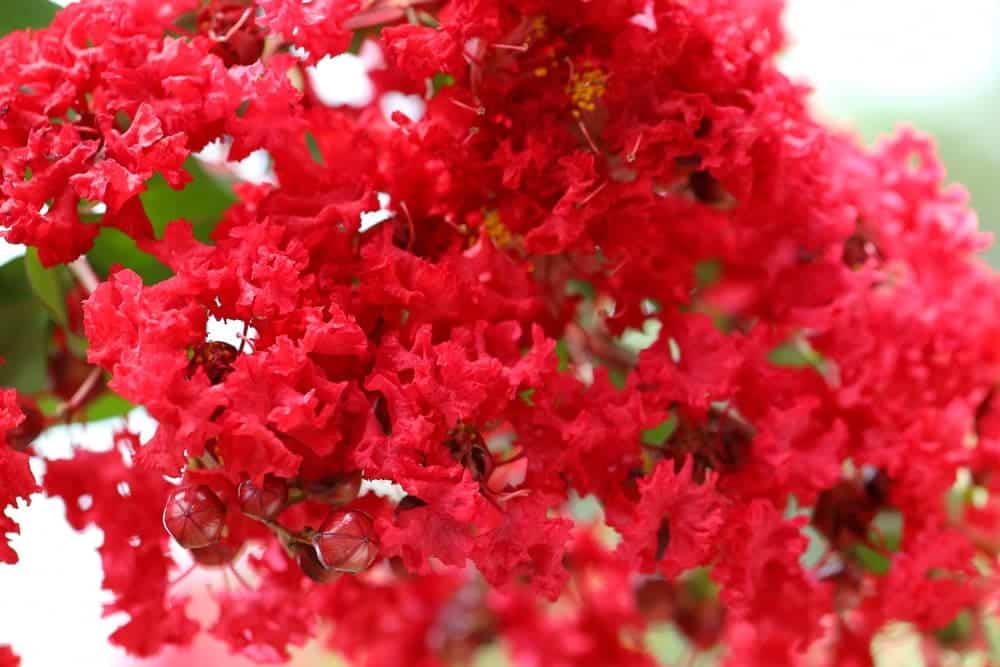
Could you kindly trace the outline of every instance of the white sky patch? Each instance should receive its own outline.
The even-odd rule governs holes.
[[[29,505],[22,503],[6,512],[21,524],[21,534],[11,540],[21,559],[17,566],[0,566],[0,588],[4,593],[4,602],[0,606],[0,644],[11,644],[23,658],[22,667],[50,667],[54,665],[78,665],[82,667],[105,667],[121,663],[125,658],[124,652],[109,645],[106,638],[125,619],[120,615],[101,619],[101,605],[110,599],[109,593],[101,591],[102,572],[97,548],[103,541],[102,531],[94,527],[77,534],[65,521],[64,501],[34,494]],[[33,445],[47,459],[67,459],[76,446],[93,451],[107,451],[113,446],[113,434],[124,422],[146,442],[152,435],[157,425],[143,409],[135,409],[127,417],[49,428]],[[44,461],[37,457],[32,460],[32,470],[39,479],[44,472]],[[58,641],[53,641],[53,632],[58,632]]]
[[[242,354],[253,354],[253,342],[258,336],[258,332],[252,325],[248,326],[243,320],[233,319],[220,319],[210,316],[207,325],[206,339],[210,341],[219,341],[227,343],[239,349],[243,340],[244,330],[245,328],[247,343],[243,345]]]
[[[358,56],[345,53],[332,57],[328,55],[319,60],[317,64],[306,69],[317,97],[327,106],[347,106],[362,107],[368,105],[374,97],[374,88],[367,74],[366,63]]]
[[[23,657],[22,667],[52,667],[58,665],[77,665],[81,667],[108,667],[124,660],[124,652],[110,646],[105,638],[123,621],[121,616],[101,619],[101,605],[110,598],[100,590],[103,576],[97,548],[103,540],[102,532],[94,527],[77,534],[66,522],[62,500],[46,498],[36,494],[28,508],[18,507],[7,512],[21,523],[21,534],[13,538],[12,543],[21,559],[17,566],[0,566],[0,586],[4,599],[0,607],[0,644],[8,643]]]
[[[403,487],[393,481],[384,479],[377,479],[369,480],[365,479],[362,482],[359,495],[371,493],[379,497],[386,497],[396,502],[398,502],[408,494]]]
[[[365,66],[368,71],[385,69],[386,65],[384,54],[378,43],[373,40],[365,40],[362,44],[359,55]]]
[[[11,244],[0,237],[0,266],[1,266],[16,258],[24,255],[26,250],[25,246],[20,244]]]
[[[229,161],[228,157],[232,140],[228,137],[222,137],[211,142],[195,155],[198,159],[210,167],[221,167],[229,171],[241,180],[255,184],[266,183],[276,183],[276,179],[272,168],[270,155],[266,150],[262,149],[255,150],[242,160],[237,162]]]
[[[364,232],[393,217],[395,213],[388,209],[391,199],[389,194],[379,192],[378,197],[380,206],[380,210],[363,212],[361,216],[360,232]]]
[[[424,114],[426,107],[424,100],[419,95],[408,95],[395,91],[391,91],[386,93],[380,98],[379,103],[380,108],[387,119],[391,120],[392,114],[398,110],[414,121],[418,121]]]
[[[946,3],[935,0],[842,0],[838,2],[817,2],[813,0],[794,0],[788,3],[784,22],[791,35],[791,46],[782,57],[782,69],[795,78],[816,85],[815,103],[821,108],[837,116],[847,116],[860,108],[885,106],[890,108],[902,100],[918,100],[927,105],[946,103],[958,96],[985,90],[995,79],[1000,38],[1000,4],[994,0],[956,0]]]

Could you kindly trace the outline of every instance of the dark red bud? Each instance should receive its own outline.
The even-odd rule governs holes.
[[[169,534],[182,546],[188,549],[197,549],[206,547],[219,541],[225,528],[226,506],[210,488],[204,485],[179,488],[167,500],[163,516],[163,523]]]
[[[455,460],[459,462],[472,473],[474,479],[478,481],[486,481],[492,473],[495,465],[492,455],[479,431],[472,425],[459,421],[450,431],[444,443]]]
[[[202,548],[191,549],[191,554],[195,562],[202,566],[211,567],[221,567],[229,564],[235,560],[240,551],[240,546],[231,544],[227,542],[219,542]]]
[[[322,529],[314,535],[313,540],[320,562],[327,568],[340,572],[355,574],[362,572],[371,566],[378,554],[378,545],[372,520],[365,514],[355,511],[337,512],[324,522]]]
[[[396,512],[403,512],[422,507],[427,505],[427,503],[418,497],[411,495],[407,495],[400,500],[396,507]]]
[[[253,517],[270,520],[275,518],[286,506],[288,499],[288,487],[285,480],[271,475],[266,475],[262,485],[258,486],[250,480],[246,480],[241,483],[238,490],[239,501],[242,512]]]
[[[653,621],[661,621],[670,619],[672,610],[673,587],[671,583],[663,579],[655,578],[649,578],[640,582],[635,589],[636,603],[637,608],[644,616]]]
[[[712,204],[719,204],[725,201],[727,194],[720,182],[709,172],[705,170],[700,170],[692,173],[689,179],[689,187],[696,200],[703,203]]]
[[[488,480],[492,474],[495,466],[492,455],[488,449],[484,446],[473,446],[462,460],[463,465],[472,473],[474,479],[478,481]]]
[[[16,428],[7,432],[6,437],[8,444],[17,451],[26,451],[45,428],[45,418],[38,407],[34,400],[18,392],[16,400],[18,407],[25,417]]]
[[[338,578],[342,574],[334,570],[325,566],[320,560],[315,546],[307,545],[300,545],[297,549],[297,553],[299,565],[304,574],[311,579],[319,583],[328,583]]]
[[[870,504],[874,509],[878,509],[888,504],[890,496],[890,480],[887,474],[884,470],[872,468],[866,468],[863,472],[863,486],[864,492]]]
[[[372,404],[373,413],[382,431],[386,435],[391,435],[392,431],[392,422],[386,399],[381,393],[377,393]]]
[[[219,384],[233,369],[233,365],[239,355],[238,349],[229,343],[218,341],[206,341],[194,346],[192,356],[187,368],[187,377],[192,377],[199,366],[201,367],[212,384]]]
[[[305,490],[310,500],[335,506],[347,505],[359,495],[363,473],[359,470],[349,472],[341,473],[337,475],[306,483]]]
[[[656,534],[657,542],[657,548],[655,557],[657,561],[662,560],[669,546],[671,537],[670,526],[669,520],[667,518],[663,518],[658,529]]]
[[[858,269],[865,265],[872,258],[881,259],[881,252],[874,242],[868,238],[860,231],[857,231],[845,241],[842,254],[842,260],[845,265],[852,269]]]

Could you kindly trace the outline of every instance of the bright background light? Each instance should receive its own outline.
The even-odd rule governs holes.
[[[811,81],[816,91],[814,102],[818,112],[839,123],[851,123],[865,139],[892,129],[900,121],[907,121],[938,136],[952,176],[969,184],[986,224],[1000,226],[1000,190],[992,184],[1000,170],[1000,124],[992,119],[1000,105],[1000,4],[995,0],[852,0],[790,0],[786,21],[794,42],[783,56],[784,69],[797,79]],[[0,643],[11,643],[23,657],[23,667],[107,667],[120,663],[123,655],[104,641],[119,620],[101,618],[100,564],[95,550],[102,538],[96,529],[77,535],[64,523],[62,501],[36,497],[29,508],[10,511],[21,522],[23,534],[13,542],[23,561],[15,567],[0,566]],[[356,60],[345,58],[322,60],[316,76],[343,76],[341,91],[324,85],[324,99],[347,103],[362,103],[369,93]],[[42,447],[48,456],[66,456],[71,443],[106,449],[110,442],[110,424],[93,424],[70,431],[61,428],[47,435]],[[0,264],[24,251],[0,241]],[[181,660],[169,664],[215,665],[224,660],[217,652],[214,659]],[[150,424],[139,415],[134,418],[148,431]],[[210,586],[210,577],[193,585]],[[226,659],[226,665],[247,664]]]
[[[785,71],[816,83],[816,103],[827,111],[850,119],[858,110],[875,105],[948,105],[956,97],[985,92],[996,84],[997,38],[1000,4],[994,0],[970,0],[947,2],[936,0],[840,0],[834,3],[799,0],[788,3],[785,21],[794,41],[784,61]]]

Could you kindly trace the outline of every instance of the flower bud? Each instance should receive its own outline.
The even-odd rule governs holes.
[[[288,500],[288,487],[285,480],[268,474],[260,487],[250,480],[246,480],[241,483],[238,490],[238,495],[241,511],[245,514],[255,517],[268,520],[274,519],[284,508]]]
[[[297,549],[297,553],[299,565],[304,574],[311,579],[319,583],[328,583],[340,577],[341,573],[327,567],[320,561],[316,547],[309,545],[300,545]]]
[[[25,417],[17,427],[7,432],[6,437],[8,444],[14,449],[22,452],[28,449],[32,443],[41,433],[45,427],[45,418],[38,407],[34,400],[18,392],[16,400],[18,407]],[[2,443],[2,436],[0,436],[0,443]]]
[[[378,545],[372,520],[366,514],[355,511],[338,512],[323,523],[322,529],[314,535],[313,540],[320,562],[327,568],[335,571],[356,574],[368,569],[378,555]]]
[[[340,506],[348,504],[358,496],[362,480],[362,474],[360,470],[341,473],[336,475],[309,482],[304,486],[310,500],[335,506]]]
[[[238,555],[240,550],[240,545],[234,545],[228,542],[220,541],[205,547],[192,549],[190,551],[195,562],[202,566],[211,567],[219,567],[227,565],[234,561]]]
[[[226,506],[207,485],[183,487],[174,491],[168,499],[163,513],[163,523],[169,534],[183,547],[189,549],[197,549],[206,547],[219,541],[225,528]]]

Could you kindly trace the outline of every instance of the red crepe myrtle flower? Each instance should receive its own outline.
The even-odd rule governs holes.
[[[18,532],[17,524],[5,514],[6,508],[16,505],[17,497],[27,500],[30,494],[37,490],[37,485],[29,466],[29,456],[22,451],[27,433],[22,427],[28,419],[21,410],[17,392],[10,390],[0,390],[0,456],[0,533],[5,534],[0,539],[0,562],[11,563],[17,562],[19,556],[10,548],[6,534]]]
[[[82,259],[73,266],[85,298],[82,330],[74,292],[45,393],[84,405],[107,388],[144,409],[158,424],[150,441],[119,432],[112,450],[45,462],[44,491],[64,499],[71,526],[100,526],[109,612],[128,615],[111,640],[140,656],[190,642],[198,629],[171,583],[190,564],[236,571],[248,587],[224,593],[209,632],[251,659],[275,662],[325,628],[329,645],[359,665],[456,665],[496,643],[520,665],[653,664],[643,638],[650,624],[670,621],[696,652],[718,650],[731,665],[865,664],[874,638],[892,621],[909,621],[931,658],[945,646],[981,647],[979,632],[948,641],[963,614],[983,617],[996,609],[996,578],[983,566],[1000,554],[1000,437],[994,396],[1000,376],[1000,282],[974,255],[986,245],[962,191],[945,187],[931,141],[908,129],[868,151],[811,116],[804,88],[784,78],[773,60],[784,44],[779,1],[391,0],[86,0],[63,9],[50,27],[0,39],[0,234],[35,248],[46,266],[134,245],[142,260],[91,278]],[[263,150],[269,159],[267,184],[233,183],[236,199],[216,221],[179,219],[155,228],[143,194],[155,176],[174,189],[189,187],[195,153],[218,139],[234,161]],[[0,509],[35,492],[28,445],[48,423],[27,394],[1,390]],[[374,99],[356,107],[324,105],[307,66],[350,50],[362,54]],[[212,320],[243,323],[239,347],[207,336]],[[157,282],[140,270],[157,261],[173,275]],[[403,92],[419,111],[384,111]],[[179,565],[170,554],[170,536],[189,552]],[[86,360],[69,343],[72,335],[86,337]],[[1,509],[0,534],[17,528]],[[17,557],[0,538],[0,561]]]
[[[694,567],[708,563],[724,521],[723,502],[714,487],[714,478],[698,485],[692,478],[693,463],[687,460],[679,473],[675,473],[673,463],[665,461],[658,464],[653,473],[639,482],[640,499],[636,509],[636,515],[619,527],[623,537],[622,550],[633,552],[641,572],[650,572],[658,568],[667,578],[672,578]]]
[[[21,663],[20,658],[15,654],[10,646],[6,645],[0,645],[0,667],[18,667]]]

